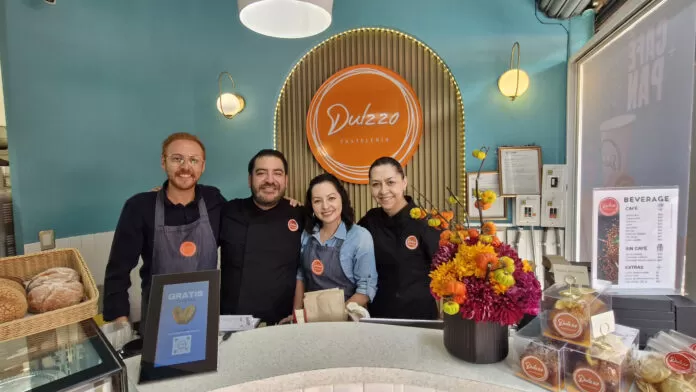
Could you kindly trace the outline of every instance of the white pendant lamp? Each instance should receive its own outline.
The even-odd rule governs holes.
[[[311,36],[321,33],[331,25],[333,0],[238,0],[239,17],[242,24],[251,30],[263,35],[279,38],[302,38]]]

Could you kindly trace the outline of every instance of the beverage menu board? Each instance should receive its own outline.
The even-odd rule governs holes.
[[[593,236],[592,281],[594,285],[597,280],[609,281],[615,289],[661,289],[674,290],[677,286],[676,278],[677,266],[677,228],[679,187],[670,188],[613,188],[595,189],[593,193]]]

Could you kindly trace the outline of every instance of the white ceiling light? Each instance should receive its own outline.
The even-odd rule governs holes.
[[[239,17],[242,24],[251,30],[263,35],[279,38],[300,38],[312,36],[320,33],[330,26],[332,19],[332,10],[333,0],[238,0]]]

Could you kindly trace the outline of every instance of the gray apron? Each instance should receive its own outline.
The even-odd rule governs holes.
[[[320,244],[318,240],[312,236],[309,241],[309,244],[303,258],[303,267],[305,275],[305,283],[307,292],[336,288],[344,289],[344,300],[348,300],[356,292],[356,285],[347,278],[341,266],[340,257],[340,250],[344,241],[340,239],[336,239],[335,247],[330,247]]]
[[[158,191],[156,203],[153,253],[151,269],[151,275],[182,273],[217,269],[218,252],[216,239],[210,224],[206,206],[202,195],[198,201],[199,219],[191,223],[179,226],[165,226],[165,212],[164,199],[166,195],[164,189]],[[150,285],[143,290],[142,296],[141,319],[140,327],[141,337],[144,332],[150,292]]]

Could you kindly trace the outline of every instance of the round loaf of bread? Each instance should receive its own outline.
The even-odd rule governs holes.
[[[26,295],[24,289],[21,284],[13,280],[0,278],[0,323],[11,321],[22,318],[26,315],[28,306]]]
[[[60,282],[79,282],[80,278],[79,273],[73,269],[65,267],[53,267],[55,268],[50,268],[34,276],[27,284],[26,290],[29,292],[40,285],[45,283]]]
[[[77,281],[63,282],[57,282],[45,282],[29,291],[27,298],[30,312],[35,313],[42,313],[51,311],[74,305],[81,302],[84,294],[84,289],[83,284]]]

